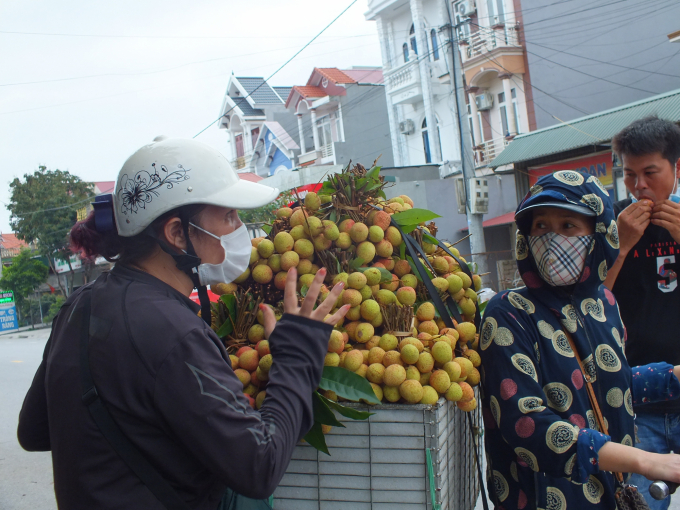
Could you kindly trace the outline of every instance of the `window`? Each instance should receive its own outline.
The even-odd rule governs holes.
[[[511,91],[512,105],[515,115],[515,124],[516,129],[515,131],[517,135],[521,134],[520,127],[520,118],[518,104],[517,100],[516,89],[512,87]]]
[[[404,43],[402,48],[403,48],[404,63],[410,62],[409,61],[409,51],[408,44],[406,43]]]
[[[505,12],[503,2],[503,0],[487,0],[487,10],[489,25],[493,26],[493,25],[505,23]]]
[[[431,29],[430,35],[431,37],[432,51],[433,59],[435,60],[439,60],[439,51],[437,39],[437,34],[435,29]]]
[[[251,141],[253,149],[254,149],[258,138],[259,137],[260,129],[259,127],[258,127],[251,130]]]
[[[416,40],[415,31],[414,25],[412,24],[410,28],[409,34],[410,36],[410,43],[412,51],[417,55],[418,53]]]
[[[426,163],[432,163],[431,151],[430,144],[429,136],[426,119],[424,119],[422,125],[422,134],[424,151],[425,155]],[[439,146],[440,152],[438,161],[442,161],[443,159],[441,151],[441,141],[439,124],[437,119],[437,136],[439,140]]]
[[[501,132],[503,136],[509,136],[509,128],[508,124],[507,111],[505,101],[505,93],[499,93],[498,98],[499,108],[501,120]]]

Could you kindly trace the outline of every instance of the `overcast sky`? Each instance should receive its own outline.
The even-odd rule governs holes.
[[[271,1],[195,0],[191,3],[172,0],[89,2],[82,0],[1,2],[0,7],[0,179],[0,232],[9,232],[9,182],[44,165],[50,169],[67,170],[87,181],[114,180],[123,162],[131,153],[160,134],[191,138],[217,118],[229,75],[268,77],[352,2],[323,2],[308,0]],[[304,85],[314,67],[349,67],[359,65],[382,65],[375,23],[364,20],[367,0],[359,0],[315,42],[270,80],[272,85]],[[227,153],[228,137],[214,125],[197,138]]]

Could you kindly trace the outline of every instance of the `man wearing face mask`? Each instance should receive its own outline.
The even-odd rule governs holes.
[[[506,510],[547,508],[610,509],[619,507],[614,499],[618,484],[612,472],[637,473],[654,480],[680,481],[680,455],[659,455],[634,448],[633,404],[677,398],[680,393],[679,368],[663,362],[630,369],[623,352],[624,331],[613,294],[602,285],[618,251],[619,238],[611,203],[601,183],[593,176],[572,171],[562,171],[540,178],[520,204],[515,215],[518,228],[516,254],[518,269],[526,286],[496,294],[486,308],[479,338],[485,446],[488,457],[488,484],[495,489],[491,496],[495,506]],[[591,404],[588,380],[591,384],[599,405]],[[604,427],[599,427],[596,410],[601,410]]]
[[[680,292],[676,276],[680,266],[680,197],[677,190],[680,173],[680,127],[671,122],[652,117],[634,122],[613,138],[612,145],[623,165],[624,182],[631,197],[614,204],[620,236],[620,252],[609,272],[605,283],[616,296],[627,333],[626,354],[631,365],[665,361],[675,364],[680,363],[680,345],[677,340],[680,329]],[[639,448],[660,453],[680,452],[680,401],[671,401],[635,406],[638,443]],[[643,494],[648,494],[649,481],[636,475],[632,481],[639,486]],[[659,510],[669,508],[670,497],[662,501],[650,501],[650,507]]]
[[[87,257],[102,255],[117,265],[70,296],[53,322],[53,329],[41,364],[21,410],[18,432],[19,443],[28,451],[52,451],[56,499],[60,509],[227,509],[238,496],[261,500],[272,494],[287,468],[295,445],[313,424],[312,393],[319,383],[331,328],[346,314],[346,307],[326,318],[342,289],[342,283],[332,289],[328,299],[313,309],[326,272],[320,269],[301,306],[297,304],[295,268],[289,271],[284,298],[284,314],[278,324],[270,308],[262,308],[274,363],[270,369],[266,400],[258,412],[249,406],[225,348],[188,296],[197,287],[204,317],[210,317],[206,285],[235,280],[248,266],[252,246],[245,226],[239,220],[238,209],[258,208],[276,198],[279,190],[241,180],[222,155],[200,141],[159,138],[135,152],[121,168],[113,197],[97,197],[94,211],[70,231],[73,247]]]

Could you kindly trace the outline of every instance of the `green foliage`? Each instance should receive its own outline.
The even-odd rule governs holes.
[[[65,301],[66,299],[65,297],[60,295],[54,294],[40,296],[44,306],[46,298],[54,298],[50,299],[51,303],[48,309],[46,314],[43,308],[43,314],[44,318],[43,322],[47,323],[52,321]]]
[[[49,269],[42,262],[31,257],[31,252],[27,249],[22,249],[19,254],[13,260],[12,264],[8,267],[3,269],[3,274],[0,280],[0,287],[5,290],[13,290],[17,306],[20,310],[29,296],[40,284],[44,283],[47,279]]]
[[[89,199],[93,197],[92,184],[84,182],[78,177],[66,171],[56,170],[48,170],[43,165],[32,174],[25,174],[23,182],[16,177],[10,184],[10,203],[7,207],[11,214],[10,223],[18,238],[28,243],[37,242],[38,252],[47,258],[50,265],[54,257],[67,260],[70,254],[68,232],[76,221],[77,209],[86,206]]]
[[[239,210],[239,217],[243,223],[268,223],[274,221],[276,210],[286,206],[290,203],[295,201],[296,199],[290,191],[285,191],[278,196],[273,202],[259,208],[247,210]]]
[[[340,397],[355,401],[363,400],[373,404],[380,404],[369,382],[361,376],[343,368],[324,366],[322,378],[319,384],[320,388],[334,392]]]

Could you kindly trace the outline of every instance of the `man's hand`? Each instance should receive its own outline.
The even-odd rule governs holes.
[[[646,199],[641,201],[631,204],[619,214],[617,222],[620,244],[620,253],[624,258],[640,239],[650,222],[652,215],[652,203]]]
[[[675,203],[670,200],[665,200],[655,204],[652,210],[651,219],[652,224],[665,228],[671,235],[677,243],[680,243],[680,204]]]
[[[296,290],[297,280],[297,271],[294,267],[288,270],[284,294],[284,313],[300,316],[333,325],[337,324],[345,315],[349,311],[350,305],[344,305],[331,316],[327,317],[337,300],[343,289],[344,284],[341,282],[335,285],[325,300],[316,308],[314,307],[320,292],[326,273],[326,268],[319,269],[300,307],[298,304],[298,299]],[[265,338],[269,338],[276,324],[276,319],[274,313],[270,307],[261,305],[264,318]]]

